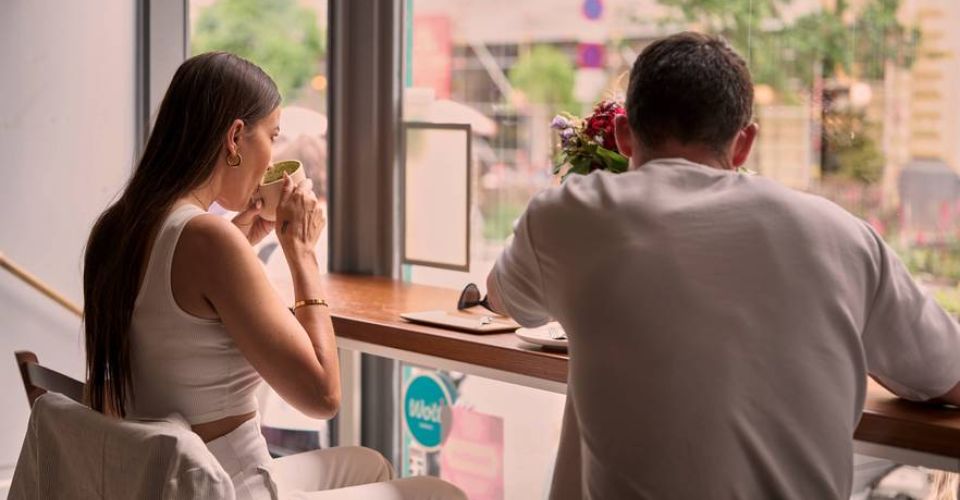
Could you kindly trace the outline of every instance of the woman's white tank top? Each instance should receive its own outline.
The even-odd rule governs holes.
[[[127,404],[127,415],[137,418],[162,418],[174,412],[179,413],[192,425],[208,422],[257,410],[258,404],[254,394],[263,380],[239,350],[221,321],[200,318],[183,311],[174,300],[171,284],[172,259],[182,230],[193,217],[206,213],[196,206],[185,204],[173,209],[158,232],[149,259],[146,272],[135,303],[130,330],[132,382],[133,394]]]

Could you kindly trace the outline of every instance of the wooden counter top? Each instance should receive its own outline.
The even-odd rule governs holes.
[[[326,275],[324,283],[331,307],[337,336],[345,338],[520,374],[566,384],[567,354],[541,350],[526,344],[511,333],[489,334],[480,335],[414,324],[400,318],[400,313],[454,308],[459,296],[459,291],[427,286],[406,284],[387,279],[341,275]]]
[[[346,275],[325,275],[324,280],[338,337],[562,383],[566,382],[568,358],[566,354],[546,351],[526,344],[511,333],[478,335],[413,324],[401,319],[399,313],[437,309],[451,309],[456,303],[459,291],[428,286],[406,284],[388,279]],[[911,403],[897,398],[875,383],[870,381],[863,415],[854,437],[860,441],[960,459],[960,410]]]

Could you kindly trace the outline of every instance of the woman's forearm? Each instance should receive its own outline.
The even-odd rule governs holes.
[[[321,305],[309,305],[296,308],[294,314],[309,336],[318,360],[326,374],[324,397],[328,398],[333,406],[338,406],[340,397],[339,362],[334,331],[328,307]],[[289,261],[290,269],[293,280],[295,300],[323,299],[328,300],[320,280],[319,266],[313,253],[309,252]]]
[[[311,251],[297,252],[292,258],[288,256],[287,260],[293,280],[294,292],[295,300],[302,300],[318,298],[323,299],[327,298],[321,295],[323,291],[320,281],[319,265],[317,261],[315,253]]]

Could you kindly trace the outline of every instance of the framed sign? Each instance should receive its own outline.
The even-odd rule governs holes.
[[[469,124],[450,124],[415,122],[406,122],[403,126],[401,142],[400,188],[401,218],[401,263],[412,264],[467,272],[470,264],[470,225],[471,129]]]

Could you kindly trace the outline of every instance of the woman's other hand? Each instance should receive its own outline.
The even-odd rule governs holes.
[[[326,222],[321,205],[312,189],[312,181],[308,178],[298,185],[285,173],[284,185],[277,211],[276,231],[280,244],[288,258],[306,255],[313,255],[318,241]]]
[[[253,199],[245,210],[236,215],[232,220],[233,224],[237,226],[244,235],[251,245],[257,244],[273,230],[275,226],[275,222],[268,221],[259,216],[263,206],[263,201],[258,197]]]

